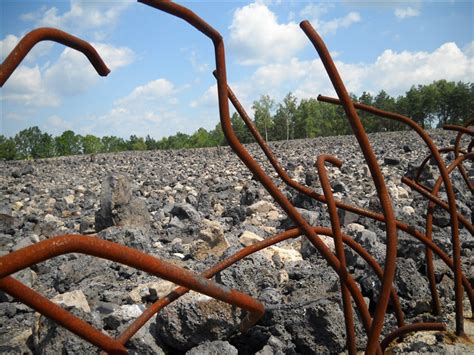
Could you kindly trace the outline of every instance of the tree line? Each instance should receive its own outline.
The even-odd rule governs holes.
[[[157,140],[148,135],[144,138],[132,134],[128,140],[113,136],[96,137],[90,134],[83,136],[68,130],[55,137],[42,131],[36,126],[21,131],[11,138],[0,135],[0,159],[32,159],[71,155],[140,150],[197,148],[218,146],[227,144],[219,122],[213,130],[201,128],[191,135],[179,132],[174,135]],[[254,112],[253,123],[266,141],[286,140],[335,135],[350,134],[351,130],[343,111],[342,107],[320,102],[313,98],[298,100],[290,91],[280,103],[276,103],[269,95],[263,95],[253,103],[252,108]],[[400,113],[412,119],[423,127],[440,127],[445,124],[462,124],[474,116],[474,83],[439,81],[426,85],[413,86],[405,94],[396,98],[392,97],[382,90],[374,96],[366,91],[358,97],[352,95],[353,100],[388,111]],[[408,128],[400,123],[380,118],[364,112],[358,112],[367,132],[402,130]],[[254,139],[238,114],[234,113],[231,118],[231,123],[237,136],[242,143],[252,143]]]

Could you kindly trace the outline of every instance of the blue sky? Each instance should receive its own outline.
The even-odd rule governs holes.
[[[79,134],[112,135],[128,138],[132,134],[159,138],[180,132],[191,133],[201,127],[212,130],[218,122],[216,86],[212,73],[214,66],[213,48],[209,40],[181,20],[134,1],[21,1],[1,0],[0,41],[2,60],[25,33],[40,26],[57,27],[92,43],[112,71],[108,77],[99,77],[82,54],[52,42],[43,42],[35,47],[1,90],[1,134],[12,136],[22,129],[33,126],[56,136],[68,128]],[[298,26],[300,21],[308,19],[322,36],[333,56],[349,91],[359,95],[364,91],[375,93],[383,89],[393,96],[401,95],[413,85],[430,83],[440,79],[474,82],[474,29],[472,1],[286,1],[180,1],[221,32],[225,40],[228,77],[231,87],[251,114],[251,104],[262,94],[269,94],[277,103],[291,90],[299,99],[315,97],[319,94],[334,95],[330,82],[313,47]]]

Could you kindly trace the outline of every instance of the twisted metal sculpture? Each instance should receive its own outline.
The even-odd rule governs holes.
[[[441,314],[441,307],[434,275],[433,252],[454,272],[456,324],[456,335],[463,336],[463,288],[467,295],[474,315],[474,292],[472,286],[462,272],[459,235],[459,222],[472,234],[474,230],[472,223],[458,212],[452,183],[449,176],[457,168],[472,193],[473,186],[463,166],[463,161],[474,158],[472,139],[466,152],[460,148],[462,134],[473,135],[472,120],[462,127],[449,125],[443,128],[458,132],[454,147],[438,149],[428,134],[408,117],[352,102],[324,43],[308,21],[303,21],[300,26],[316,49],[333,84],[339,99],[317,96],[320,101],[342,105],[369,168],[382,208],[382,214],[345,203],[334,198],[325,166],[326,161],[340,168],[342,162],[332,155],[322,155],[317,158],[316,165],[323,191],[322,195],[290,178],[280,164],[227,83],[224,43],[221,35],[201,18],[187,8],[167,0],[138,0],[143,3],[182,19],[211,39],[214,46],[216,65],[214,75],[217,81],[219,112],[223,132],[233,150],[294,223],[296,227],[246,247],[198,275],[133,249],[96,238],[76,235],[58,236],[0,257],[0,288],[108,353],[122,354],[127,352],[124,344],[154,315],[192,289],[249,311],[248,316],[241,322],[241,331],[245,331],[263,315],[263,305],[251,297],[238,291],[225,288],[209,279],[247,256],[283,241],[301,236],[307,238],[339,276],[347,340],[346,346],[350,354],[357,353],[351,297],[355,302],[368,338],[365,350],[367,354],[382,353],[393,340],[413,331],[446,329],[445,324],[433,322],[405,324],[404,316],[396,290],[393,286],[396,264],[397,230],[404,231],[425,245],[426,264],[434,314]],[[151,305],[114,340],[11,277],[12,273],[52,257],[71,252],[78,252],[119,262],[182,285]],[[404,177],[402,181],[428,199],[428,208],[424,233],[396,219],[381,170],[356,110],[363,110],[382,117],[402,122],[418,133],[429,149],[430,155],[424,159],[414,180]],[[289,187],[315,200],[327,204],[332,227],[313,226],[308,223],[259,164],[239,141],[231,124],[229,112],[229,100],[235,108],[282,181]],[[108,70],[96,51],[87,43],[62,31],[51,29],[38,29],[27,35],[0,66],[0,87],[5,82],[34,44],[43,39],[53,40],[81,51],[87,56],[100,75],[107,75]],[[342,232],[337,213],[338,208],[384,223],[386,227],[387,248],[383,269],[366,249]],[[344,244],[362,257],[373,269],[381,282],[380,295],[372,318],[358,285],[348,271],[345,259]],[[432,239],[433,211],[437,205],[450,213],[453,257],[448,256]],[[421,171],[431,157],[435,159],[440,175],[432,189],[419,182]],[[389,301],[392,305],[397,321],[397,328],[379,342]],[[331,236],[335,242],[335,255],[318,236]],[[455,160],[448,166],[443,162],[441,153],[454,152]],[[444,184],[448,201],[441,200],[437,195]]]

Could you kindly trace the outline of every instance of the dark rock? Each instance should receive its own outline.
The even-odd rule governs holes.
[[[399,165],[400,163],[400,159],[392,156],[388,156],[384,157],[384,164],[387,165]]]
[[[167,307],[158,313],[156,320],[156,331],[155,335],[161,344],[170,349],[181,352],[189,350],[194,347],[207,341],[221,340],[224,339],[237,330],[240,323],[241,310],[235,307],[200,294],[191,292],[174,302],[173,307]]]
[[[32,165],[29,164],[19,169],[12,172],[11,176],[15,178],[19,178],[22,176],[30,174],[33,174],[35,170],[34,169]]]
[[[179,203],[175,203],[177,204],[174,204],[171,210],[171,215],[175,216],[181,220],[185,219],[189,220],[193,222],[199,222],[201,219],[199,212],[195,210],[193,206],[189,204]]]
[[[246,206],[251,205],[256,202],[260,199],[260,194],[259,189],[253,186],[254,185],[247,184],[242,188],[241,193],[240,204]]]

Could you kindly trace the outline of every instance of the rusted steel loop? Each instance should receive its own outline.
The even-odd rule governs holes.
[[[420,178],[425,166],[430,160],[432,156],[431,152],[430,154],[425,157],[422,161],[417,170],[417,172],[414,180],[415,180],[416,183],[419,183]],[[456,152],[456,147],[446,147],[438,149],[439,153],[443,153]],[[467,152],[460,150],[458,147],[458,153],[467,154],[465,153]],[[459,154],[457,154],[457,157],[455,154],[456,159]],[[431,192],[431,189],[427,189],[430,190]]]
[[[24,36],[6,58],[0,66],[0,87],[2,87],[27,54],[32,49],[34,45],[41,41],[47,40],[54,41],[74,49],[83,53],[94,67],[99,75],[106,76],[110,73],[110,71],[98,53],[92,45],[81,39],[58,29],[45,27],[33,30]]]
[[[288,239],[300,237],[303,234],[299,228],[292,228],[274,236],[246,247],[218,263],[203,273],[203,277],[210,278],[219,272],[231,266],[246,257],[254,253]],[[189,288],[179,287],[166,296],[158,300],[147,309],[119,336],[118,341],[124,344],[154,315],[162,309],[188,292]],[[364,259],[374,271],[381,281],[383,277],[383,270],[373,256],[369,253],[358,243],[350,237],[343,233],[342,238],[344,243]],[[399,326],[403,326],[403,315],[398,296],[394,288],[392,287],[391,298],[397,320]],[[313,227],[315,233],[328,236],[334,238],[333,232],[330,228],[324,227]]]
[[[467,134],[471,136],[474,136],[474,130],[467,127],[455,125],[444,125],[443,128],[444,130],[448,130],[460,132]]]
[[[386,253],[384,269],[384,276],[381,289],[374,316],[371,330],[368,335],[368,341],[366,349],[366,354],[371,354],[375,352],[378,343],[378,339],[381,333],[388,304],[390,292],[395,273],[396,267],[397,231],[395,220],[395,216],[388,191],[382,174],[376,158],[364,129],[348,93],[326,46],[320,37],[311,25],[309,21],[302,21],[300,26],[312,43],[317,51],[340,100],[343,106],[352,129],[358,141],[369,169],[371,173],[386,223]]]
[[[419,331],[446,331],[446,327],[443,323],[433,322],[421,322],[419,323],[408,324],[404,326],[399,328],[387,335],[381,344],[383,351],[389,346],[391,342],[398,338],[400,338],[409,333]]]
[[[406,177],[402,177],[401,181],[412,189],[416,191],[428,199],[444,209],[444,210],[449,211],[449,207],[447,203],[435,196],[429,191],[428,191],[418,184],[413,180]],[[474,225],[467,220],[464,216],[458,213],[457,217],[462,225],[472,234],[474,233]]]
[[[53,320],[60,325],[110,354],[129,354],[123,344],[91,326],[91,325],[77,317],[20,282],[10,276],[0,279],[0,289],[22,302],[26,305],[39,312],[43,315]]]
[[[313,190],[291,179],[286,172],[281,166],[269,147],[254,126],[245,110],[232,91],[230,87],[228,87],[229,98],[237,111],[262,149],[279,176],[287,185],[304,194],[322,203],[327,203],[325,196],[317,193]],[[337,207],[377,221],[385,223],[385,215],[345,203],[339,200],[335,200]],[[417,239],[432,249],[426,242],[424,234],[412,227],[396,219],[396,224],[397,228]],[[470,301],[472,311],[474,312],[474,292],[466,277],[462,274],[463,284]],[[452,264],[447,264],[448,257],[446,256],[443,260],[446,264],[452,268]],[[321,101],[324,101],[325,97],[320,96]]]
[[[343,310],[344,314],[347,340],[346,344],[349,354],[357,354],[357,349],[355,339],[354,319],[353,317],[350,293],[347,288],[346,281],[348,275],[341,229],[340,223],[328,175],[324,166],[326,161],[339,168],[343,163],[335,157],[328,155],[319,155],[316,161],[316,165],[321,185],[326,198],[331,225],[334,237],[336,255],[340,262],[343,273],[340,277],[340,283],[343,305]]]
[[[144,3],[153,7],[160,9],[165,6],[167,12],[183,19],[210,38],[213,42],[214,46],[216,63],[219,112],[220,119],[223,132],[229,144],[242,161],[286,213],[289,217],[304,233],[317,248],[335,271],[339,273],[341,272],[340,264],[337,258],[317,235],[308,223],[288,200],[285,194],[280,191],[271,178],[265,173],[263,169],[252,157],[238,139],[232,127],[229,112],[226,69],[224,43],[221,36],[216,31],[190,10],[169,1],[149,0],[140,0]],[[355,282],[351,278],[349,281],[350,290],[361,311],[364,327],[370,327],[372,322],[361,293]],[[373,345],[374,351],[381,351],[377,340]]]
[[[461,336],[464,332],[463,305],[463,295],[461,279],[462,278],[461,259],[461,250],[459,238],[459,227],[457,215],[457,209],[454,191],[447,169],[435,144],[427,132],[412,120],[406,116],[377,109],[368,105],[357,103],[353,103],[355,108],[371,113],[378,116],[398,121],[408,125],[423,139],[436,161],[448,196],[449,212],[451,220],[451,233],[453,253],[453,259],[455,267],[454,273],[455,293],[456,327],[456,334]],[[431,250],[426,248],[427,271],[432,297],[432,301],[433,309],[436,314],[440,314],[441,310],[434,274],[434,269]],[[337,99],[319,95],[317,100],[340,105],[344,102]],[[426,236],[431,239],[431,229],[429,221],[427,219],[426,232]]]
[[[134,249],[111,242],[92,237],[79,235],[65,235],[48,239],[0,257],[0,279],[22,269],[56,256],[71,253],[81,253],[106,259],[124,264],[194,290],[227,303],[237,306],[250,312],[242,322],[240,328],[244,330],[253,325],[264,313],[264,308],[262,304],[251,297],[238,291],[220,285],[192,272],[163,261]]]
[[[471,194],[474,190],[474,183],[471,183],[471,182],[468,175],[466,171],[462,165],[460,165],[459,169],[462,176],[469,188],[471,192]],[[455,150],[455,158],[457,158],[461,152],[460,147],[461,139],[463,135],[463,132],[459,131],[456,137],[454,146]],[[474,124],[474,118],[471,118],[469,121],[464,124],[464,127],[468,127]],[[471,139],[470,143],[468,147],[468,152],[470,152],[474,143],[474,139]]]

